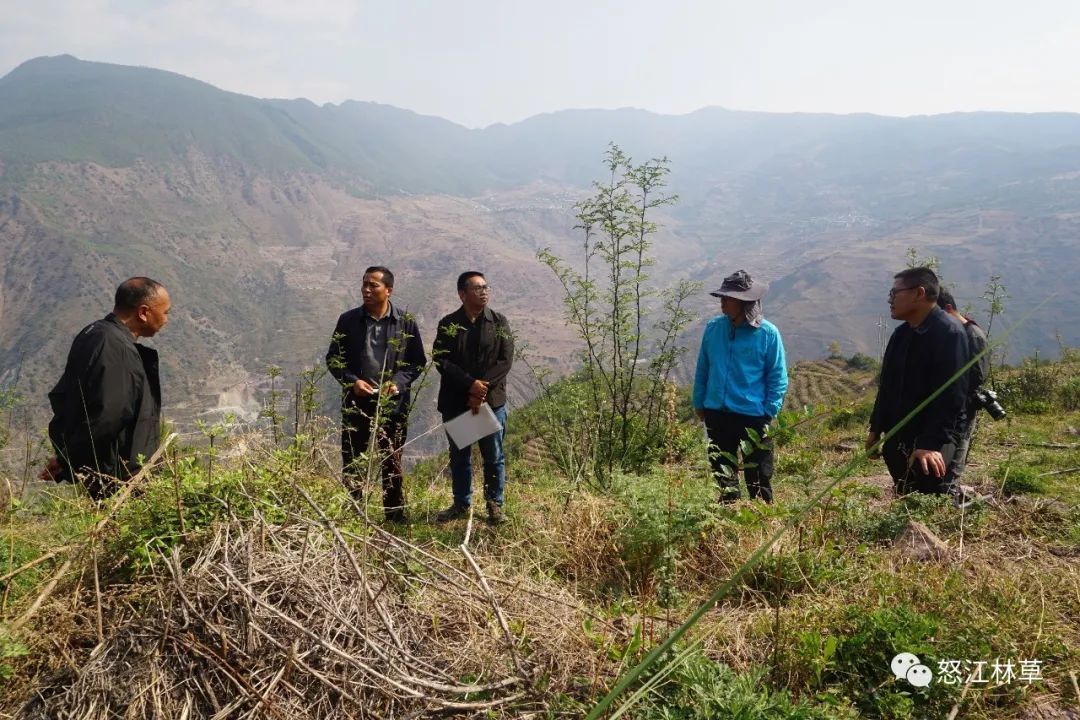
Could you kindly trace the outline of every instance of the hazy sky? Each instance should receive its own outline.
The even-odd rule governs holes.
[[[965,110],[1080,111],[1080,3],[1075,0],[745,0],[594,0],[383,0],[0,0],[0,75],[31,57],[69,53],[84,59],[151,66],[192,76],[229,90],[262,97],[306,97],[320,103],[355,99],[382,102],[476,126],[519,120],[534,114],[568,108],[636,106],[663,113],[683,113],[708,105],[751,110],[853,112],[905,115]]]

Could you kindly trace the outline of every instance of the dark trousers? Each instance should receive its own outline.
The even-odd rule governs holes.
[[[943,457],[947,470],[944,478],[939,478],[926,474],[909,462],[910,455],[914,448],[914,440],[892,438],[883,445],[882,454],[894,483],[894,488],[899,495],[915,492],[930,494],[952,494],[955,489],[955,479],[949,469],[952,465],[956,451],[956,445],[949,443],[939,449]]]
[[[976,427],[978,418],[977,413],[978,408],[969,408],[968,413],[969,420],[961,435],[959,443],[957,445],[952,462],[949,467],[949,478],[953,484],[957,483],[963,474],[966,467],[968,455],[971,443]]]
[[[738,472],[739,464],[740,444],[744,441],[749,442],[748,452],[743,453],[742,466],[750,499],[759,497],[767,502],[771,502],[773,498],[771,483],[774,465],[773,441],[764,435],[769,418],[761,416],[750,416],[705,408],[704,419],[709,441],[708,455],[713,474],[721,490],[721,502],[730,502],[738,499],[740,495]],[[750,441],[747,428],[754,430],[761,439],[757,444]]]
[[[367,477],[370,463],[379,463],[383,489],[383,506],[388,517],[399,517],[403,514],[405,502],[402,487],[402,449],[407,436],[407,419],[400,415],[383,415],[379,417],[375,445],[371,445],[376,405],[374,400],[356,402],[346,401],[343,411],[341,439],[343,472],[343,482],[357,501],[363,499],[363,481]]]

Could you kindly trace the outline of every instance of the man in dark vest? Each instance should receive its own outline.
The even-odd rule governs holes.
[[[381,467],[385,518],[390,522],[405,522],[402,457],[403,446],[407,438],[412,383],[419,377],[427,361],[416,321],[389,301],[394,289],[394,274],[385,266],[373,266],[366,269],[362,282],[362,305],[339,316],[326,356],[328,370],[342,384],[343,394],[341,441],[344,483],[357,500],[362,499],[362,478],[366,475],[365,467]]]
[[[147,277],[133,277],[122,283],[116,291],[113,312],[86,327],[73,340],[62,377],[49,394],[53,417],[49,425],[49,436],[56,453],[41,475],[59,481],[80,481],[93,498],[100,500],[116,490],[118,481],[126,480],[156,451],[160,438],[161,394],[157,351],[136,342],[140,338],[152,337],[166,325],[171,307],[170,295],[161,284]]]

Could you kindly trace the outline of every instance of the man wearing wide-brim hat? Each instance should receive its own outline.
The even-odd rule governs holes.
[[[747,441],[742,462],[749,497],[772,502],[773,444],[765,429],[780,410],[788,384],[784,347],[777,327],[764,319],[761,302],[768,289],[768,284],[754,281],[744,269],[725,278],[720,288],[710,294],[721,299],[721,313],[708,322],[704,331],[697,363],[692,402],[698,417],[704,421],[709,439],[709,455],[712,472],[720,487],[720,502],[732,502],[740,497],[738,472],[740,443]]]

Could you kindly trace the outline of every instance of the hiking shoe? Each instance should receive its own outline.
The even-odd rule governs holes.
[[[460,505],[455,503],[449,507],[437,513],[436,520],[441,523],[463,518],[467,516],[469,512],[469,506]]]
[[[506,522],[506,518],[501,505],[494,501],[488,501],[486,505],[488,515],[487,520],[490,525],[500,525]]]
[[[732,504],[738,502],[741,498],[741,493],[739,488],[721,488],[718,499],[719,504]]]
[[[981,494],[972,486],[961,485],[953,495],[954,505],[958,508],[966,508],[987,502],[993,499],[993,495],[987,495]]]
[[[391,509],[385,510],[385,521],[392,524],[403,525],[408,523],[408,519],[403,508],[395,508]]]

